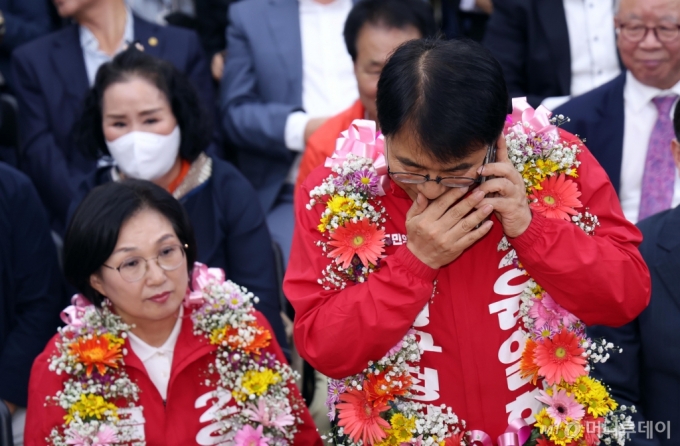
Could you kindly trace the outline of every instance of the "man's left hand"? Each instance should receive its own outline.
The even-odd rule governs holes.
[[[510,161],[508,157],[505,139],[502,134],[497,141],[497,161],[483,166],[477,171],[480,175],[493,177],[480,185],[479,189],[488,194],[476,207],[480,208],[488,204],[492,205],[496,216],[501,223],[505,234],[510,238],[519,237],[528,227],[532,218],[532,214],[528,202],[523,178]]]

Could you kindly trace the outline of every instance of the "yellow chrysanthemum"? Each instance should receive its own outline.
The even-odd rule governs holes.
[[[324,214],[321,219],[319,224],[318,227],[319,232],[324,233],[329,223],[331,218],[331,214]]]
[[[603,416],[618,407],[618,403],[611,397],[606,389],[599,380],[586,376],[581,376],[571,388],[571,390],[574,394],[577,401],[582,404],[587,408],[587,412],[591,414],[595,417]]]
[[[327,208],[334,214],[338,214],[345,213],[350,216],[354,216],[355,205],[354,201],[345,197],[338,195],[333,195],[327,203]]]
[[[110,344],[122,346],[125,342],[124,338],[115,336],[115,335],[108,333],[105,334],[101,336],[105,338],[109,341]]]
[[[584,430],[579,422],[566,424],[562,423],[558,426],[549,429],[548,434],[549,439],[557,446],[565,446],[583,437]]]
[[[276,384],[281,381],[281,377],[279,373],[270,369],[266,369],[263,371],[247,371],[244,375],[242,382],[242,386],[248,396],[253,394],[259,396],[265,393],[271,384]]]
[[[227,326],[219,328],[213,329],[211,333],[209,338],[212,345],[217,345],[221,344],[222,340],[224,339],[229,328],[228,326]]]
[[[394,436],[395,436],[402,442],[406,442],[410,441],[413,435],[411,434],[415,431],[416,425],[416,421],[414,417],[405,417],[401,414],[396,414],[391,417],[390,422],[392,429],[390,430]]]
[[[117,407],[113,404],[106,401],[102,396],[90,394],[81,394],[80,400],[72,405],[69,409],[68,414],[63,417],[68,425],[74,420],[76,416],[85,421],[91,419],[101,419],[106,416],[111,416],[117,419]]]
[[[546,432],[550,432],[553,426],[553,421],[547,412],[547,410],[545,407],[534,417],[536,418],[535,427],[538,428],[541,434],[545,434]]]

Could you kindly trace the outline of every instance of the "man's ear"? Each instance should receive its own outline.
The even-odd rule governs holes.
[[[673,139],[671,143],[671,148],[676,167],[676,169],[680,170],[680,143],[677,139]]]
[[[100,294],[103,296],[105,296],[102,278],[99,274],[99,272],[96,272],[91,275],[89,280],[90,284],[90,286]]]

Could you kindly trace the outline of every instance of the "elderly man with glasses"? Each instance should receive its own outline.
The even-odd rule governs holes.
[[[621,0],[615,20],[619,53],[627,71],[598,89],[574,99],[555,111],[571,118],[571,122],[565,125],[566,129],[586,139],[589,148],[607,172],[617,191],[625,216],[634,223],[653,214],[680,204],[680,183],[669,147],[673,136],[671,115],[680,92],[680,0]]]

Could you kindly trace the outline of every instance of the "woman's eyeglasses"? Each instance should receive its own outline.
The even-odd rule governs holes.
[[[143,278],[146,274],[148,270],[148,262],[155,260],[159,267],[166,271],[172,271],[177,269],[183,264],[185,256],[184,249],[189,246],[176,244],[163,247],[159,252],[157,256],[153,258],[146,259],[142,257],[135,257],[127,259],[120,264],[117,268],[104,264],[105,267],[118,271],[123,279],[128,282],[135,282]]]

